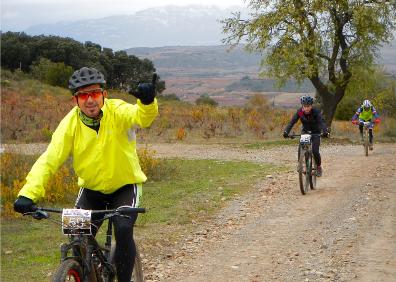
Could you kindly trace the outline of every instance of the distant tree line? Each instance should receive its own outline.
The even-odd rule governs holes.
[[[72,39],[55,36],[30,36],[22,32],[8,32],[4,33],[0,33],[1,45],[1,67],[13,70],[19,69],[25,72],[32,73],[33,77],[40,79],[53,85],[66,86],[64,80],[75,70],[79,69],[84,66],[94,67],[104,73],[109,88],[124,89],[131,85],[135,85],[141,81],[151,81],[152,73],[156,71],[153,62],[147,59],[140,59],[133,55],[129,55],[124,51],[114,51],[109,48],[105,48],[95,43],[89,41],[82,43]],[[161,92],[165,89],[165,81],[158,81],[157,89]]]

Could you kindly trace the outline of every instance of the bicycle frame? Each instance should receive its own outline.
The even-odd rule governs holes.
[[[91,280],[96,281],[100,278],[95,276],[99,275],[99,274],[92,270],[97,268],[100,265],[103,269],[102,275],[109,280],[116,275],[116,271],[110,260],[110,255],[112,236],[112,221],[110,217],[108,221],[108,225],[106,233],[106,238],[105,245],[101,246],[93,235],[69,235],[69,242],[61,244],[61,262],[71,259],[79,261],[82,268],[84,279],[90,278]],[[97,280],[93,280],[94,276]]]
[[[311,138],[313,136],[321,136],[321,134],[312,134],[308,133],[306,134],[294,134],[289,136],[290,138],[301,137],[305,135],[309,135],[309,141],[303,141],[300,139],[298,150],[298,168],[300,189],[301,192],[304,196],[308,191],[308,185],[312,189],[314,189],[316,185],[316,165],[317,164],[313,165],[312,143]]]
[[[372,126],[372,122],[368,121],[359,121],[359,124],[362,125],[363,125],[363,131],[364,129],[363,136],[364,140],[363,144],[364,148],[365,156],[368,156],[369,146],[369,132],[368,134],[371,124]]]
[[[128,217],[127,213],[141,213],[145,212],[145,208],[137,208],[123,207],[122,209],[108,210],[104,210],[90,211],[94,214],[102,214],[105,216],[99,222],[103,222],[108,219],[108,224],[106,233],[106,237],[104,246],[101,246],[96,239],[94,235],[81,233],[76,235],[72,233],[68,235],[69,242],[61,244],[61,264],[59,270],[63,270],[61,267],[64,262],[76,261],[81,268],[81,273],[77,273],[81,276],[82,281],[90,281],[94,282],[101,281],[105,282],[112,281],[116,276],[116,270],[111,260],[112,237],[113,229],[113,222],[112,217],[119,216]],[[47,212],[56,213],[62,213],[63,209],[45,208],[39,207],[34,213],[27,213],[38,219],[49,218]],[[92,227],[95,224],[90,223]],[[141,270],[140,271],[139,275],[142,275]],[[58,272],[54,275],[57,277]],[[76,281],[80,281],[79,277]],[[63,279],[59,281],[66,281]]]

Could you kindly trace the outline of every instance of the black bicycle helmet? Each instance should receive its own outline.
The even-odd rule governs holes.
[[[302,96],[300,99],[301,104],[304,105],[312,105],[314,100],[312,97],[307,95],[308,96]]]
[[[69,80],[68,87],[74,92],[75,92],[81,87],[82,87],[94,84],[99,84],[103,87],[106,83],[105,78],[104,80],[104,75],[96,69],[94,68],[84,67],[74,72]]]

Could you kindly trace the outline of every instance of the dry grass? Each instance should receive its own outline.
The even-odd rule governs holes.
[[[396,120],[391,118],[384,118],[381,124],[375,125],[373,131],[374,137],[376,142],[392,142],[396,141]],[[359,141],[359,131],[358,126],[354,125],[349,121],[334,121],[332,124],[332,131],[331,133],[333,138],[346,139],[353,141]]]

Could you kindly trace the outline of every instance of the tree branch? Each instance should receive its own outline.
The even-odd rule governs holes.
[[[366,0],[362,2],[364,3],[362,4],[379,4],[390,3],[393,1],[391,0]]]
[[[321,53],[318,53],[317,56],[326,60],[329,62],[330,62],[331,58],[330,60],[330,56],[329,58],[328,56]]]

